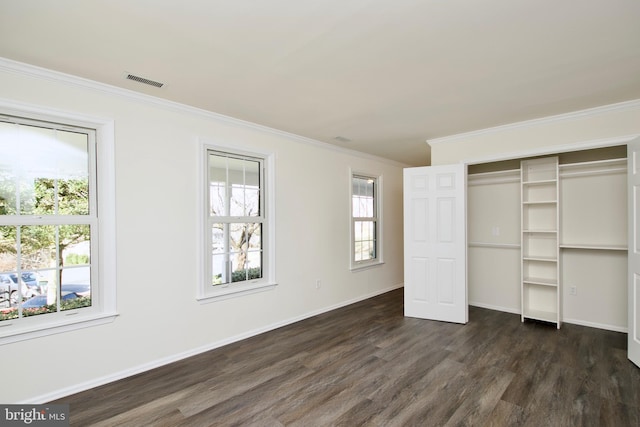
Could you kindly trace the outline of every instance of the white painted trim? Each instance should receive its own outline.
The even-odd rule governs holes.
[[[57,322],[42,323],[29,329],[24,328],[15,332],[13,335],[7,335],[0,338],[0,345],[5,345],[38,338],[77,330],[101,325],[113,322],[118,317],[118,313],[114,312],[107,312],[103,313],[97,313],[81,317],[73,316],[64,320]]]
[[[612,331],[626,333],[627,333],[629,328],[612,325],[590,322],[585,321],[576,319],[571,319],[563,318],[562,322],[576,325],[595,328]],[[512,309],[507,307],[495,306],[487,304],[475,302],[469,302],[470,307],[471,306],[510,313],[519,315],[521,314],[520,310],[516,309]]]
[[[631,110],[640,108],[640,99],[627,101],[572,112],[523,121],[498,126],[437,138],[425,140],[431,146],[441,144],[454,142],[460,140],[488,134],[495,134],[513,130],[574,120],[579,118],[596,116],[614,111],[627,110]]]
[[[114,121],[109,118],[103,118],[18,102],[0,97],[0,108],[3,114],[88,128],[96,130],[96,174],[99,238],[98,262],[91,267],[97,269],[98,285],[95,289],[99,295],[95,309],[76,315],[64,317],[64,320],[56,320],[44,322],[38,322],[28,326],[17,326],[15,331],[2,330],[0,334],[0,345],[16,342],[103,324],[114,321],[117,316],[117,263],[116,216],[115,145]]]
[[[276,202],[275,187],[276,176],[275,153],[261,149],[255,149],[238,144],[233,145],[228,141],[214,141],[204,138],[200,138],[198,146],[197,161],[197,221],[196,238],[198,258],[198,279],[196,287],[196,299],[201,303],[208,303],[274,289],[277,285],[276,278],[276,244],[275,240],[276,232]],[[206,207],[204,201],[208,199],[206,182],[207,178],[208,150],[227,152],[256,157],[261,157],[263,162],[265,187],[263,189],[265,196],[265,218],[263,222],[267,230],[263,237],[265,247],[263,251],[264,261],[263,265],[267,273],[266,277],[248,282],[238,282],[226,285],[214,290],[207,286],[210,280],[209,245],[207,237],[207,226]]]
[[[200,304],[206,304],[220,301],[243,296],[257,293],[272,290],[277,286],[277,283],[266,282],[268,283],[249,284],[245,284],[238,286],[231,286],[223,288],[214,292],[204,294],[204,296],[198,296],[197,299]]]
[[[521,313],[520,309],[515,309],[506,307],[498,306],[476,302],[471,302],[470,300],[469,305],[472,306],[488,309],[492,310],[497,311],[505,312],[520,315]]]
[[[349,176],[348,180],[349,186],[348,194],[349,198],[348,202],[349,208],[349,249],[349,271],[356,272],[385,264],[384,263],[384,240],[383,235],[384,231],[383,214],[384,209],[383,206],[384,203],[383,198],[384,190],[383,175],[380,173],[373,173],[363,172],[359,170],[355,170],[349,167]],[[376,259],[362,262],[356,262],[353,258],[355,248],[353,222],[353,177],[356,175],[365,177],[376,178],[377,193],[375,196],[377,225],[376,223],[377,255]]]
[[[604,324],[591,322],[575,319],[566,319],[567,318],[563,319],[564,324],[565,323],[600,329],[608,330],[617,332],[628,333],[628,327],[620,327],[620,326]]]
[[[115,373],[51,392],[17,402],[19,404],[39,404],[63,398],[70,395],[84,391],[141,373],[209,351],[267,332],[325,313],[404,287],[402,283],[378,291],[342,302],[262,327],[186,351],[162,358]]]
[[[409,165],[403,163],[366,153],[341,147],[321,141],[262,125],[172,101],[165,99],[118,87],[67,74],[0,57],[0,70],[16,74],[23,75],[92,90],[116,96],[170,110],[194,115],[232,125],[282,137],[295,142],[301,143],[366,159],[378,161],[383,163],[401,167],[408,167]]]

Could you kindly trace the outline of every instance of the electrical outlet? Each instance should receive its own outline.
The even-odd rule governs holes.
[[[570,295],[574,295],[573,296],[577,295],[577,288],[576,286],[572,286],[568,289],[570,290]]]
[[[316,289],[320,289],[321,287],[321,283],[320,279],[316,279],[315,284]]]

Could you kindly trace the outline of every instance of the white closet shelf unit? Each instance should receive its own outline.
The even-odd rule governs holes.
[[[558,182],[559,172],[559,157],[546,157],[521,161],[521,295],[521,320],[532,319],[555,323],[559,329],[561,316],[560,310],[559,237],[559,186]]]

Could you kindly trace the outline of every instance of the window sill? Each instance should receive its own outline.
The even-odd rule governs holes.
[[[377,262],[372,262],[357,264],[352,264],[350,267],[350,271],[355,272],[372,268],[383,265],[385,261],[375,261]]]
[[[14,324],[10,323],[0,325],[0,345],[2,345],[56,334],[104,324],[113,322],[118,315],[116,312],[111,313],[103,313],[71,320],[62,320],[55,322],[24,328],[17,327],[13,328]]]
[[[198,301],[203,304],[224,300],[274,289],[277,285],[277,283],[266,283],[253,283],[238,285],[227,285],[223,287],[219,285],[214,289],[207,292],[197,297]]]

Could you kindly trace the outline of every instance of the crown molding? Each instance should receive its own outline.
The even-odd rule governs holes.
[[[217,121],[222,123],[281,137],[292,141],[338,152],[345,154],[393,165],[399,167],[407,167],[408,165],[400,162],[371,154],[334,145],[311,138],[217,113],[203,109],[157,97],[72,75],[0,57],[0,71],[12,73],[69,85],[112,95],[169,110],[199,116],[206,119]]]
[[[633,110],[640,108],[640,98],[634,100],[626,101],[582,110],[518,122],[463,133],[437,138],[425,140],[431,146],[441,144],[449,143],[478,136],[502,133],[508,131],[570,121],[580,118],[596,116],[615,111]]]

